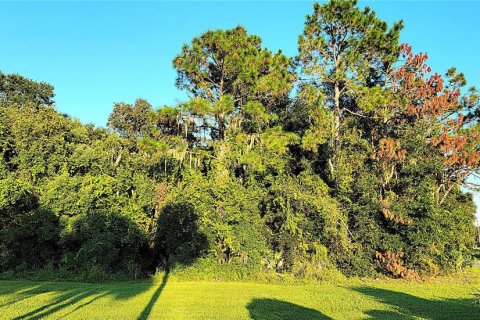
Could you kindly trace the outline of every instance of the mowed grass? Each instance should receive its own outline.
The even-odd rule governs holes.
[[[0,319],[207,319],[401,319],[480,319],[480,308],[473,303],[474,295],[480,288],[480,274],[477,270],[453,277],[436,279],[420,282],[409,282],[397,280],[362,280],[356,279],[338,283],[280,284],[269,284],[242,282],[197,282],[183,281],[170,277],[149,280],[145,281],[93,284],[61,282],[0,281]]]

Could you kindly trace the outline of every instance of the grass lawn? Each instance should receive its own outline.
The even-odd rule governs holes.
[[[36,319],[40,318],[61,319],[241,319],[428,319],[480,319],[480,307],[473,303],[474,294],[480,287],[480,272],[476,270],[452,277],[434,279],[421,282],[408,282],[397,280],[363,280],[355,279],[340,283],[278,284],[268,284],[244,282],[195,282],[181,281],[172,277],[166,281],[158,280],[96,284],[60,282],[0,281],[0,319]]]

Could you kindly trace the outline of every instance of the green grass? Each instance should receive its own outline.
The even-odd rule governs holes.
[[[439,319],[480,319],[480,308],[473,303],[474,295],[480,288],[480,272],[476,270],[451,277],[434,279],[421,282],[409,282],[398,280],[365,280],[353,279],[340,283],[316,283],[298,284],[278,283],[274,284],[241,282],[220,282],[206,281],[192,282],[179,280],[174,277],[146,281],[93,284],[60,282],[0,281],[0,319],[37,319],[41,318],[62,319],[239,319]]]

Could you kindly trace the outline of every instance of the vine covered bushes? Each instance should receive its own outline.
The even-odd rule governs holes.
[[[53,87],[15,75],[0,74],[0,271],[32,271],[48,267],[74,273],[95,270],[111,274],[127,274],[136,277],[164,269],[190,268],[232,271],[246,277],[257,272],[288,273],[298,277],[320,277],[337,270],[347,275],[384,275],[415,278],[458,270],[470,264],[474,241],[474,214],[476,209],[468,189],[477,187],[471,182],[479,170],[479,94],[475,88],[465,90],[466,78],[452,67],[444,77],[431,71],[425,54],[415,54],[410,46],[398,42],[403,23],[388,25],[369,8],[359,9],[355,0],[333,0],[325,4],[315,4],[311,15],[307,16],[296,58],[263,48],[260,38],[239,27],[229,30],[210,30],[191,40],[172,61],[178,75],[176,85],[192,98],[178,105],[154,108],[145,100],[115,104],[106,129],[84,124],[54,110]]]

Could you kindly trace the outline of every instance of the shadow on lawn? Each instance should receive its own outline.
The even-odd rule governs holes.
[[[157,301],[165,287],[168,280],[169,275],[169,271],[165,272],[165,273],[161,283],[154,293],[138,318],[139,320],[143,320],[147,319],[153,308],[153,307]]]
[[[185,266],[194,263],[196,259],[203,255],[206,251],[208,247],[207,237],[198,230],[198,221],[199,217],[192,205],[188,203],[173,203],[165,206],[159,216],[157,223],[156,248],[158,248],[157,252],[161,253],[157,260],[164,260],[165,268],[165,273],[162,282],[155,291],[138,318],[138,320],[144,320],[148,318],[164,289],[168,281],[170,270],[179,265]]]
[[[395,311],[377,310],[370,310],[366,312],[372,319],[409,319],[416,317],[427,319],[480,319],[480,309],[473,304],[473,299],[435,299],[431,300],[418,297],[409,294],[378,288],[364,286],[356,288],[354,290],[365,295],[372,297],[379,302],[394,307]]]
[[[2,288],[1,293],[0,291],[0,296],[14,294],[18,295],[18,297],[6,301],[2,303],[0,303],[0,308],[5,307],[22,301],[29,298],[33,295],[38,294],[42,292],[42,285],[35,285],[33,286],[29,286],[23,287],[19,290],[18,291],[18,287],[12,287]]]
[[[322,320],[329,320],[330,318],[316,310],[300,306],[289,302],[273,299],[255,299],[248,304],[247,308],[249,311],[251,318],[255,320],[295,320],[301,319]]]
[[[28,299],[34,299],[43,294],[54,295],[50,300],[42,304],[38,304],[38,301],[32,300],[31,308],[27,312],[12,318],[15,319],[38,319],[52,315],[65,309],[74,306],[74,308],[62,316],[56,318],[64,318],[68,319],[68,316],[104,297],[110,296],[117,300],[127,299],[149,289],[152,285],[152,281],[142,281],[144,282],[124,283],[103,285],[87,284],[78,284],[78,288],[72,290],[72,283],[57,283],[51,282],[38,285],[33,285],[28,282],[6,288],[2,291],[0,295],[16,294],[16,297],[0,304],[0,315],[2,308],[14,308],[16,303],[28,303]]]

